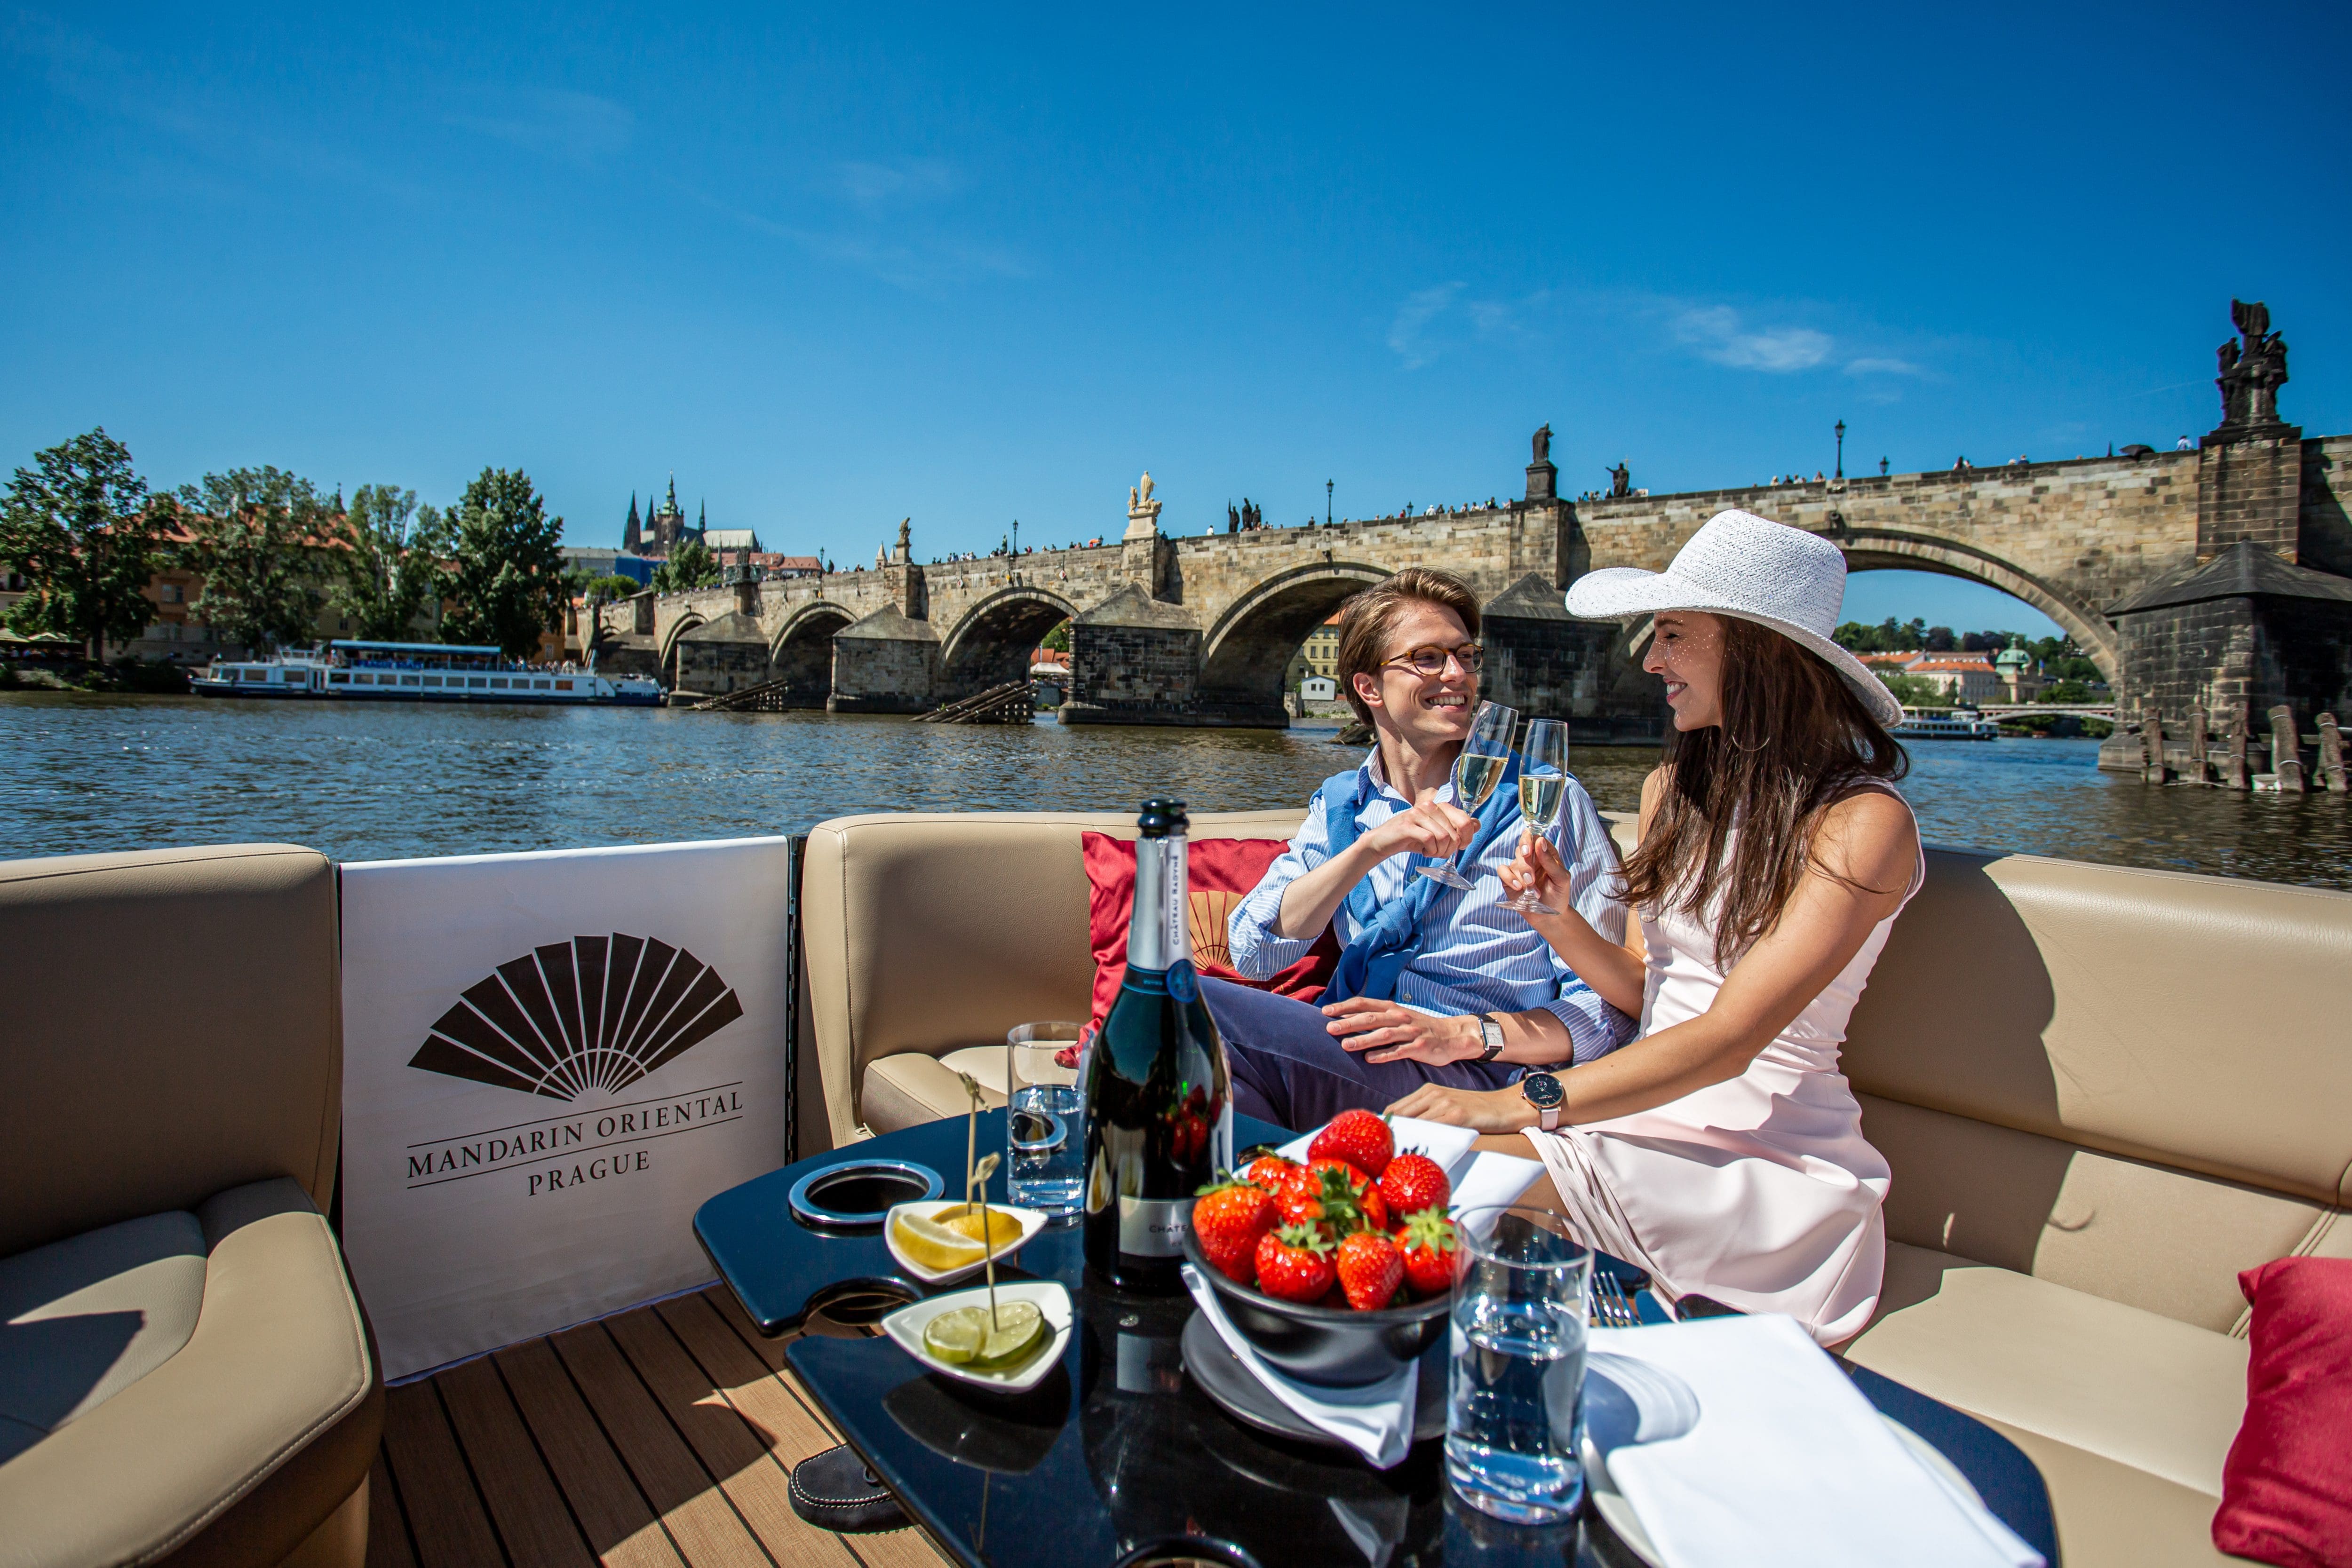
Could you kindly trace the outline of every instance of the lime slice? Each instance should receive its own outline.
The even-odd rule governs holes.
[[[896,1238],[905,1256],[933,1272],[943,1272],[982,1260],[986,1251],[979,1241],[919,1215],[902,1213],[894,1222]]]
[[[951,1310],[932,1319],[923,1329],[924,1348],[941,1362],[961,1365],[975,1361],[991,1339],[988,1314],[982,1308],[968,1307]]]
[[[1019,1301],[1000,1302],[995,1320],[975,1361],[991,1369],[1006,1366],[1022,1359],[1045,1336],[1042,1312],[1034,1302]],[[983,1325],[989,1323],[986,1309],[973,1309]]]

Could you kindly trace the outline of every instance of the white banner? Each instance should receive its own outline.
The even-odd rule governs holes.
[[[788,840],[772,839],[351,864],[341,868],[344,1023],[343,1243],[351,1269],[379,1339],[385,1377],[397,1378],[698,1285],[713,1273],[690,1229],[693,1211],[711,1195],[786,1163]]]

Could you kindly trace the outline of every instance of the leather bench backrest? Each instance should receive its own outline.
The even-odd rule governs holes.
[[[1894,1166],[1888,1234],[2221,1329],[2240,1316],[2234,1270],[2293,1251],[2352,1251],[2352,1228],[2339,1213],[2352,1192],[2352,894],[2032,857],[1930,850],[1927,882],[1897,925],[1856,1009],[1843,1066],[1864,1103],[1866,1131]]]
[[[331,1198],[341,1106],[341,1045],[336,895],[332,865],[317,852],[288,845],[251,845],[0,862],[0,996],[8,999],[0,1035],[0,1099],[9,1125],[5,1198],[0,1201],[0,1257],[141,1215],[195,1207],[224,1189],[272,1177],[293,1177],[323,1212]]]
[[[1133,813],[875,814],[833,820],[812,829],[802,880],[803,919],[814,1025],[828,1117],[836,1146],[854,1137],[865,1069],[877,1057],[911,1051],[938,1056],[961,1047],[1000,1042],[1017,1023],[1087,1017],[1093,975],[1081,834],[1089,830],[1131,840]],[[1191,818],[1192,838],[1289,838],[1297,831],[1301,811],[1197,813]]]

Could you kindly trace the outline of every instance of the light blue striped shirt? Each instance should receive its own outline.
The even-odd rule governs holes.
[[[1441,887],[1427,912],[1424,945],[1398,978],[1397,1001],[1438,1016],[1544,1009],[1559,1017],[1570,1033],[1578,1063],[1603,1056],[1634,1036],[1638,1020],[1609,1005],[1564,963],[1520,914],[1502,906],[1507,893],[1494,873],[1516,856],[1523,831],[1514,811],[1513,823],[1465,873],[1477,884],[1470,892]],[[1328,837],[1322,812],[1310,810],[1299,833],[1228,920],[1233,967],[1246,977],[1265,978],[1306,956],[1314,938],[1283,939],[1274,929],[1286,886],[1329,858]],[[1570,871],[1571,901],[1578,912],[1612,942],[1622,942],[1626,917],[1614,852],[1605,825],[1580,782],[1570,779],[1559,824],[1548,834]],[[1376,747],[1357,771],[1358,823],[1367,831],[1412,805],[1383,779]],[[1381,904],[1401,894],[1423,857],[1401,853],[1380,862],[1368,875]],[[1343,906],[1334,918],[1343,944],[1355,936],[1357,924]],[[1450,779],[1437,798],[1451,805],[1454,794]]]

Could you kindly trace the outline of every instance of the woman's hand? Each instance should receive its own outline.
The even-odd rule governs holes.
[[[1571,907],[1571,874],[1549,839],[1539,834],[1524,834],[1517,856],[1497,870],[1506,890],[1514,897],[1532,890],[1541,902],[1558,911]],[[1535,913],[1525,915],[1531,923],[1547,917]]]
[[[1484,1048],[1475,1016],[1435,1018],[1388,1000],[1357,997],[1321,1009],[1331,1022],[1328,1027],[1344,1049],[1351,1052],[1371,1052],[1365,1060],[1375,1064],[1411,1060],[1438,1066],[1480,1055]]]
[[[1489,1091],[1471,1091],[1426,1083],[1387,1107],[1386,1114],[1404,1115],[1491,1134],[1518,1133],[1538,1124],[1538,1113],[1515,1086]]]

